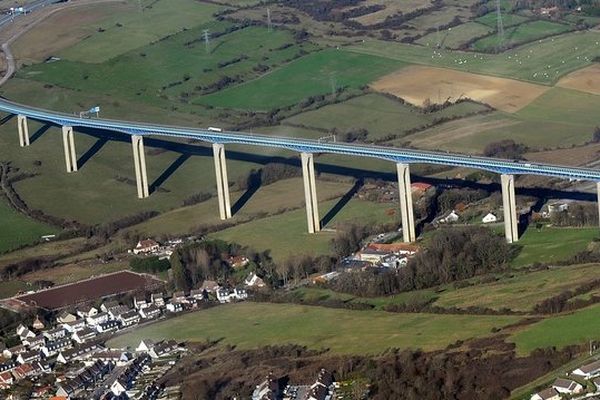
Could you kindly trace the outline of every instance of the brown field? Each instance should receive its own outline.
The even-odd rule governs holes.
[[[525,154],[526,159],[538,162],[555,163],[565,165],[582,166],[600,160],[600,144],[596,143],[588,145],[570,148],[537,152],[534,152]]]
[[[600,95],[600,64],[594,64],[590,66],[571,73],[559,80],[557,86],[576,90],[593,94]]]
[[[411,12],[415,10],[427,7],[433,2],[430,0],[405,0],[401,1],[395,0],[367,0],[359,6],[385,5],[385,9],[358,17],[352,19],[364,25],[371,25],[382,22],[389,16],[396,14],[400,12],[405,13]],[[349,7],[348,10],[349,10],[355,7]]]
[[[488,104],[497,109],[508,112],[516,112],[527,105],[549,89],[548,87],[502,78],[480,75],[440,68],[421,66],[410,66],[392,73],[381,78],[370,86],[374,89],[400,97],[413,104],[420,106],[428,99],[434,103],[442,103],[447,100],[454,101],[465,97]]]
[[[95,23],[113,14],[118,13],[130,7],[126,2],[121,3],[116,1],[109,4],[97,4],[81,5],[77,7],[64,8],[63,10],[42,16],[38,16],[38,21],[35,29],[30,29],[19,37],[12,45],[13,53],[19,64],[35,62],[40,62],[62,50],[79,42],[89,35],[96,28]],[[78,24],[73,24],[74,19]]]
[[[122,271],[75,283],[56,287],[35,293],[17,297],[16,299],[28,305],[33,306],[42,307],[48,309],[58,309],[76,304],[90,301],[122,293],[155,288],[163,282],[146,275],[142,275],[127,271]]]

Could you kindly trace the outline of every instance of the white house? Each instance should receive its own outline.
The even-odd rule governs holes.
[[[152,293],[151,296],[151,301],[155,306],[160,307],[164,307],[165,304],[164,297],[163,293]]]
[[[459,220],[460,217],[453,209],[448,215],[443,218],[440,219],[440,222],[443,223],[453,223]]]
[[[490,212],[482,218],[482,223],[484,223],[484,224],[497,222],[497,218],[494,214]]]
[[[138,310],[142,309],[149,306],[149,305],[148,301],[144,298],[138,300],[137,297],[134,297],[134,307]]]
[[[108,320],[106,321],[95,325],[95,329],[100,333],[112,332],[118,330],[119,328],[119,322],[115,320]]]
[[[236,300],[245,300],[248,296],[246,290],[241,288],[235,288],[233,291],[229,289],[225,288],[220,288],[222,289],[217,290],[217,299],[222,303],[227,303]]]
[[[100,312],[99,311],[96,307],[91,306],[87,306],[81,308],[77,310],[77,315],[81,318],[86,319],[84,318],[91,317],[96,315]]]
[[[87,316],[86,320],[89,325],[95,326],[108,321],[109,319],[109,314],[105,312],[101,312],[91,316]]]
[[[49,342],[40,349],[46,358],[51,357],[59,353],[64,350],[68,349],[72,347],[72,341],[68,338],[63,338],[55,341]]]
[[[589,379],[600,375],[600,360],[593,362],[589,364],[584,365],[573,371],[571,372],[575,375],[577,375],[586,378],[584,379]]]
[[[140,310],[139,313],[142,318],[147,319],[152,319],[156,318],[160,315],[161,311],[160,310],[156,305],[152,304],[150,306]]]
[[[119,396],[127,391],[127,384],[123,381],[120,379],[116,379],[110,387],[111,392],[116,396]]]
[[[553,388],[560,393],[572,395],[573,394],[580,394],[583,390],[583,386],[577,382],[569,379],[557,378],[552,385]]]
[[[22,324],[21,324],[16,328],[16,333],[22,341],[28,338],[32,338],[36,336],[34,332],[33,332],[28,328]]]
[[[96,337],[97,333],[96,331],[88,327],[84,327],[84,328],[80,330],[73,333],[72,338],[72,339],[78,343],[83,343]]]
[[[143,339],[140,343],[136,348],[136,352],[147,352],[154,347],[155,343],[153,340],[149,339]]]
[[[77,318],[76,316],[70,313],[66,312],[62,312],[57,319],[58,322],[62,324],[72,322],[73,322],[78,319]]]
[[[17,362],[20,364],[24,364],[33,362],[41,359],[41,354],[39,350],[32,350],[27,352],[19,354],[17,358]]]
[[[127,327],[139,323],[140,319],[140,315],[134,310],[132,310],[122,314],[117,317],[123,326],[123,327]]]
[[[133,250],[133,253],[137,255],[140,254],[146,254],[154,252],[158,250],[160,246],[157,242],[151,239],[146,239],[138,242],[136,246]]]
[[[62,326],[64,329],[70,333],[73,333],[83,329],[86,325],[85,320],[81,319],[79,319],[72,322],[63,323]]]
[[[561,398],[560,393],[553,388],[548,388],[532,395],[530,399],[531,400],[561,400]]]
[[[252,271],[246,279],[245,278],[244,284],[249,287],[251,287],[262,288],[266,286],[263,280],[259,277],[253,272]]]
[[[59,327],[49,330],[43,332],[43,334],[49,341],[53,341],[64,338],[66,335],[66,331],[62,327]]]
[[[37,349],[44,345],[46,340],[47,339],[41,334],[31,338],[27,338],[23,339],[22,344],[26,345],[30,350]]]
[[[168,303],[167,303],[166,307],[169,312],[176,313],[183,311],[183,305],[182,303],[174,302],[170,302]]]

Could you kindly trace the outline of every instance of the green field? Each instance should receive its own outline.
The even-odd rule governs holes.
[[[265,345],[300,344],[316,349],[329,349],[335,353],[352,354],[377,354],[391,347],[431,350],[441,349],[456,341],[478,336],[488,336],[493,327],[500,327],[518,321],[516,317],[443,315],[429,314],[395,314],[376,311],[354,311],[295,305],[250,303],[248,302],[222,306],[188,314],[142,328],[109,341],[110,347],[135,346],[144,338],[199,341],[221,339],[221,344],[230,344],[247,349]]]
[[[548,36],[557,35],[572,30],[572,26],[541,20],[521,24],[505,30],[505,35],[501,38],[497,35],[491,35],[478,40],[473,44],[473,48],[477,51],[487,52],[496,50],[500,47],[510,47],[521,44],[544,38]],[[554,39],[546,39],[551,41]]]
[[[459,118],[469,114],[485,111],[487,107],[475,103],[465,102],[450,106],[438,112],[422,113],[407,105],[402,104],[398,101],[379,94],[369,94],[362,96],[356,97],[344,102],[323,107],[316,110],[300,114],[284,120],[283,124],[289,124],[305,126],[313,128],[331,130],[335,129],[339,132],[361,129],[366,129],[369,133],[366,141],[376,140],[389,135],[398,135],[403,136],[404,132],[426,126],[441,118]]]
[[[502,22],[504,27],[508,27],[522,23],[528,21],[528,18],[515,14],[502,14]],[[485,25],[496,30],[497,26],[497,16],[496,12],[490,12],[476,19],[477,22]]]
[[[4,198],[0,197],[0,219],[1,223],[0,234],[0,254],[21,246],[33,243],[39,240],[42,235],[53,234],[57,233],[59,229],[52,227],[29,218],[11,208]]]
[[[535,262],[550,263],[564,260],[581,251],[586,250],[587,246],[593,239],[598,238],[599,233],[597,228],[559,228],[545,227],[538,231],[535,227],[531,226],[520,239],[518,244],[524,247],[512,264],[518,267],[532,264]]]
[[[289,256],[302,254],[319,255],[331,253],[330,242],[335,233],[325,231],[318,234],[307,234],[307,228],[306,213],[305,209],[299,209],[279,215],[257,220],[226,229],[211,236],[227,241],[249,246],[257,250],[271,249],[271,254],[276,261],[283,261]],[[326,227],[334,227],[337,222],[346,221],[352,221],[363,224],[370,223],[386,223],[398,221],[397,215],[389,217],[386,212],[389,209],[395,209],[396,205],[375,203],[352,198]],[[319,208],[321,219],[327,214],[338,201],[319,202]],[[317,185],[317,194],[319,191],[319,185]]]
[[[525,328],[511,336],[508,340],[517,344],[517,351],[522,354],[526,354],[537,348],[541,348],[554,346],[561,348],[571,344],[582,344],[586,343],[590,340],[600,340],[600,305],[594,305],[578,311],[565,315],[548,318]]]
[[[545,84],[551,84],[557,81],[563,75],[591,64],[593,58],[600,55],[600,31],[586,31],[566,34],[552,38],[542,40],[520,46],[498,55],[489,54],[479,55],[467,52],[440,50],[400,43],[375,40],[366,40],[365,42],[345,47],[345,49],[362,54],[373,55],[409,63],[422,64],[455,69],[459,70],[528,81]],[[463,63],[459,64],[462,59]]]
[[[213,90],[211,85],[227,77],[243,80],[254,78],[261,74],[254,69],[260,64],[265,68],[272,68],[293,58],[301,51],[307,52],[316,49],[310,43],[296,44],[290,32],[281,30],[270,31],[261,27],[250,27],[231,32],[214,39],[208,54],[203,42],[199,39],[202,35],[204,29],[224,33],[233,26],[224,22],[212,22],[177,34],[153,44],[145,46],[98,64],[66,60],[37,64],[19,71],[19,76],[45,82],[62,87],[88,91],[121,99],[152,104],[167,107],[173,102],[186,101],[201,94],[203,90]]]
[[[24,282],[19,280],[11,280],[4,282],[0,282],[0,299],[11,297],[18,293],[18,292],[23,291],[29,290],[30,287]]]
[[[196,103],[225,108],[263,110],[269,110],[297,103],[310,96],[329,94],[335,89],[347,87],[352,88],[358,88],[406,64],[387,58],[367,56],[347,51],[330,49],[306,56],[272,72],[261,78],[197,99]]]
[[[92,63],[101,63],[126,52],[146,45],[155,42],[164,37],[179,32],[185,28],[190,29],[210,21],[214,13],[225,8],[221,6],[192,0],[126,0],[130,6],[131,10],[125,13],[121,12],[117,13],[98,24],[98,30],[78,44],[59,53],[60,57],[68,60]],[[140,5],[144,8],[140,11]]]
[[[476,22],[468,22],[454,27],[453,27],[445,31],[435,32],[429,34],[417,40],[416,42],[425,46],[432,47],[439,46],[443,48],[455,49],[459,48],[466,43],[478,37],[484,36],[493,30],[489,27]]]

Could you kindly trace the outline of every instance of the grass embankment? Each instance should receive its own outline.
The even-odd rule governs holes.
[[[2,197],[0,197],[0,254],[12,250],[21,246],[33,243],[39,240],[42,235],[56,234],[60,229],[36,221],[16,211],[10,207]]]
[[[171,338],[178,340],[203,341],[207,339],[222,339],[222,344],[232,344],[242,348],[253,348],[261,346],[291,343],[303,345],[316,349],[329,349],[335,353],[354,354],[377,354],[391,347],[431,350],[441,349],[454,342],[477,336],[490,334],[491,329],[515,322],[517,318],[511,317],[464,316],[425,314],[394,314],[376,311],[366,312],[282,304],[264,304],[247,302],[222,306],[185,315],[145,327],[111,340],[108,345],[113,347],[136,346],[142,338],[158,339]]]
[[[553,35],[557,35],[573,29],[573,26],[542,20],[525,23],[515,26],[506,30],[502,39],[497,35],[491,35],[476,41],[473,45],[473,49],[477,51],[492,51],[501,46],[505,47],[509,47],[538,40]]]

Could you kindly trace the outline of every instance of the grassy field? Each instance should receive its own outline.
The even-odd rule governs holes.
[[[484,38],[480,39],[473,43],[473,48],[477,51],[493,51],[500,47],[509,47],[537,40],[548,36],[560,34],[572,30],[572,26],[548,21],[540,20],[521,24],[505,30],[505,35],[501,38],[497,35],[491,35]]]
[[[351,52],[330,49],[306,56],[272,72],[261,78],[197,99],[197,103],[218,107],[240,109],[268,110],[294,104],[310,96],[326,94],[331,93],[335,89],[346,87],[358,88],[381,76],[406,64],[386,58],[367,56]]]
[[[449,307],[454,306],[462,308],[476,306],[497,309],[506,307],[516,311],[529,311],[538,303],[563,291],[572,289],[589,281],[591,276],[598,272],[600,267],[596,265],[581,265],[577,266],[564,267],[529,273],[512,273],[506,277],[502,277],[497,281],[439,293],[439,297],[435,304],[442,307]]]
[[[21,291],[25,291],[29,289],[29,286],[24,282],[20,280],[9,280],[11,281],[0,282],[0,299],[11,297]]]
[[[416,46],[408,44],[371,40],[344,48],[361,54],[374,55],[408,63],[422,64],[450,68],[459,70],[528,81],[545,84],[551,84],[567,73],[591,64],[593,58],[600,55],[600,31],[586,31],[566,34],[556,37],[520,46],[498,55],[481,55],[465,52],[433,49],[422,46]]]
[[[303,254],[316,255],[326,254],[330,252],[330,242],[335,233],[325,231],[314,235],[307,234],[306,210],[299,209],[279,215],[257,220],[226,229],[212,235],[217,238],[246,245],[258,250],[270,249],[272,257],[277,261],[281,261],[290,256]],[[386,211],[397,207],[392,204],[381,204],[364,201],[353,197],[335,216],[326,227],[335,227],[336,223],[343,221],[354,221],[362,223],[377,223],[390,222],[398,219],[398,215],[388,216]],[[319,210],[322,219],[332,209],[338,201],[319,202]],[[317,193],[320,188],[317,184]]]
[[[431,33],[420,38],[416,42],[425,46],[432,47],[439,46],[443,48],[455,49],[459,48],[466,43],[478,37],[486,35],[492,31],[491,27],[475,22],[469,22],[456,26],[445,31],[435,32]]]
[[[502,22],[504,27],[508,27],[522,23],[528,21],[528,18],[520,15],[514,14],[502,14]],[[490,12],[476,19],[477,22],[485,25],[496,30],[497,26],[497,16],[496,12]]]
[[[56,285],[60,285],[70,283],[100,275],[129,269],[129,265],[127,261],[115,262],[104,264],[100,263],[96,260],[86,262],[82,262],[77,264],[70,264],[49,269],[40,270],[35,272],[29,273],[20,278],[26,282],[33,282],[39,280],[51,281]]]
[[[126,0],[130,9],[126,12],[116,12],[96,25],[96,31],[78,44],[62,51],[58,54],[61,58],[89,63],[101,63],[129,51],[149,44],[169,35],[179,32],[185,28],[190,29],[210,21],[214,13],[225,8],[221,6],[192,0]]]
[[[545,227],[538,231],[534,227],[530,227],[518,242],[523,248],[517,258],[513,261],[513,265],[517,267],[525,266],[537,262],[549,263],[564,260],[577,253],[586,249],[588,244],[595,238],[599,236],[597,228],[557,228]]]
[[[218,208],[217,198],[213,197],[209,200],[192,206],[180,208],[163,214],[126,230],[138,232],[143,235],[152,236],[164,234],[172,234],[172,235],[189,233],[200,226],[215,226],[222,223],[217,212]],[[275,213],[279,213],[283,210],[303,207],[304,198],[302,190],[302,178],[292,178],[261,187],[234,216],[231,222],[236,223],[242,222],[252,218],[263,217]],[[318,181],[319,198],[328,199],[344,195],[350,188],[352,184],[324,181]],[[232,205],[245,193],[234,191],[231,195]]]
[[[303,345],[317,349],[329,349],[335,353],[354,354],[376,354],[392,347],[431,350],[443,348],[459,339],[488,335],[493,327],[500,327],[516,321],[515,317],[464,316],[425,314],[393,314],[375,311],[367,312],[281,304],[259,304],[249,302],[222,306],[185,315],[142,328],[109,341],[108,345],[113,347],[136,346],[142,338],[158,339],[171,338],[178,340],[203,341],[207,339],[222,339],[221,343],[235,345],[241,348],[254,348],[259,346],[292,343]]]
[[[36,64],[21,71],[19,76],[41,81],[67,88],[83,90],[127,100],[165,106],[169,106],[173,102],[198,96],[204,88],[209,88],[225,77],[234,77],[239,80],[251,79],[260,75],[255,70],[258,65],[270,68],[281,64],[292,58],[300,51],[312,51],[316,47],[309,43],[296,45],[289,31],[277,30],[270,32],[264,27],[251,27],[224,34],[214,39],[208,53],[203,42],[198,39],[202,36],[204,29],[209,29],[213,32],[224,32],[233,26],[229,23],[221,22],[211,22],[175,35],[156,43],[145,46],[98,64],[73,61],[67,59],[49,63]]]
[[[29,218],[11,208],[7,202],[0,196],[0,219],[1,223],[0,234],[0,253],[7,252],[23,245],[30,244],[39,240],[42,235],[53,234],[57,233],[60,229],[52,227]]]
[[[527,327],[511,336],[508,340],[517,344],[517,351],[522,354],[526,354],[537,348],[541,348],[553,346],[561,348],[571,344],[582,344],[586,343],[590,340],[600,340],[600,318],[598,318],[600,311],[600,305],[595,305],[574,312],[569,314],[545,319],[539,322]]]
[[[368,94],[363,96],[353,98],[342,103],[326,106],[316,110],[300,114],[284,120],[283,124],[292,124],[330,130],[336,129],[340,132],[359,129],[367,129],[369,133],[367,141],[374,140],[393,134],[400,135],[404,132],[425,126],[440,118],[448,118],[461,117],[465,115],[482,111],[488,108],[478,104],[466,102],[454,105],[437,112],[427,113],[421,113],[409,106],[379,94]]]

